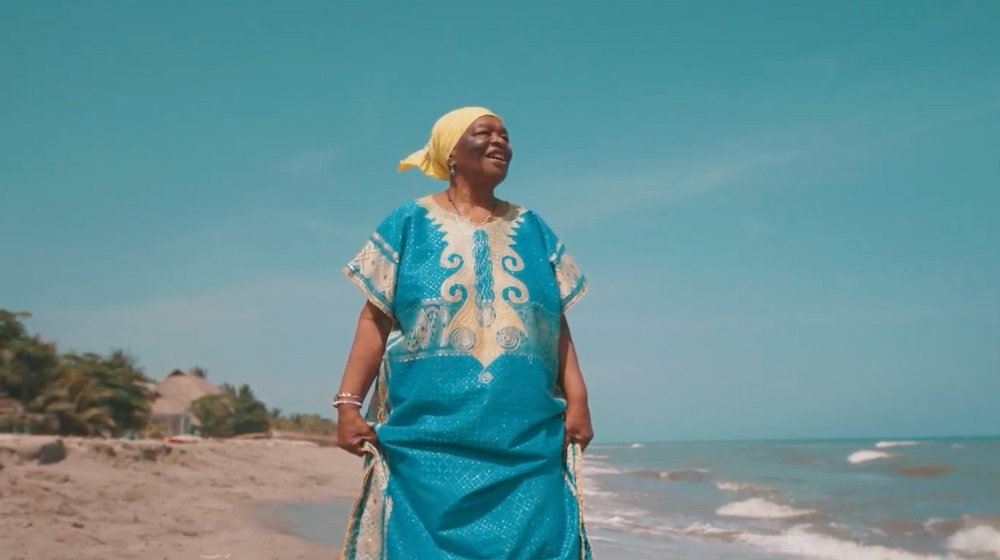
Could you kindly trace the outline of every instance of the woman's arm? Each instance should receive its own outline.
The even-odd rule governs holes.
[[[384,353],[386,343],[392,324],[392,319],[370,302],[366,302],[359,316],[354,339],[342,379],[340,387],[340,392],[353,394],[363,398],[367,393],[374,379]]]
[[[559,344],[559,374],[558,381],[565,395],[567,402],[565,443],[575,442],[586,448],[594,437],[589,408],[587,387],[578,360],[569,325],[565,315],[561,319],[561,324]]]
[[[368,301],[362,309],[358,319],[355,335],[341,382],[339,392],[355,395],[363,400],[372,385],[384,353],[386,342],[392,326],[392,319]],[[341,404],[338,408],[338,444],[341,448],[358,455],[363,453],[361,447],[363,441],[376,442],[375,433],[361,414],[360,407],[349,404]]]

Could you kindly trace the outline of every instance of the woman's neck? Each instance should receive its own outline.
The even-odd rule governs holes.
[[[448,187],[447,193],[451,201],[461,209],[473,209],[478,208],[490,210],[496,205],[496,200],[493,188],[474,188],[466,184],[454,180]]]
[[[500,203],[495,197],[492,188],[486,189],[473,189],[453,181],[446,190],[438,195],[439,205],[453,211],[460,217],[471,222],[478,224],[486,223],[501,212]]]

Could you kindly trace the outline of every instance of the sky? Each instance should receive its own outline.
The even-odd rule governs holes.
[[[363,298],[339,272],[392,207],[443,187],[418,173],[396,174],[397,161],[425,144],[435,118],[460,105],[482,105],[502,115],[516,155],[499,195],[538,211],[562,238],[589,280],[590,292],[569,315],[586,379],[598,442],[720,439],[928,437],[1000,433],[1000,3],[987,1],[689,2],[528,2],[242,2],[0,1],[0,307],[34,314],[27,325],[71,351],[129,349],[155,379],[178,367],[204,366],[214,382],[249,383],[271,407],[329,415]]]

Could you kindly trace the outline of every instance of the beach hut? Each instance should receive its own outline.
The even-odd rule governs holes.
[[[154,398],[151,408],[151,422],[164,428],[167,435],[175,436],[196,433],[201,425],[199,419],[188,410],[191,404],[201,397],[223,393],[223,389],[213,384],[203,377],[190,372],[177,369],[168,374],[154,389]]]

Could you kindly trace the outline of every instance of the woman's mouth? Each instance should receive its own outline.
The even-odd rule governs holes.
[[[486,158],[496,163],[504,165],[508,163],[505,155],[497,153],[492,154],[486,154]]]

